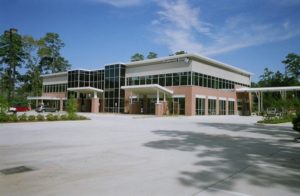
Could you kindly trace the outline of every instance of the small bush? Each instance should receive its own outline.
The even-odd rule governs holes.
[[[296,117],[294,118],[292,122],[293,124],[293,129],[300,132],[300,112],[297,112]]]
[[[47,114],[46,117],[47,120],[50,121],[54,121],[54,119],[53,114]]]
[[[35,121],[36,119],[35,115],[29,115],[28,117],[28,121]]]
[[[37,121],[44,121],[45,119],[44,115],[39,114],[39,115],[36,116]]]
[[[68,116],[68,120],[78,120],[78,116],[75,114],[69,114]]]
[[[288,114],[290,115],[286,115],[278,117],[264,117],[264,119],[260,121],[258,121],[258,123],[271,124],[276,124],[283,123],[292,122],[292,121],[294,117],[294,115]]]
[[[60,119],[63,120],[68,120],[68,115],[63,114],[63,115],[60,116]]]
[[[8,122],[9,120],[9,116],[5,113],[4,112],[0,112],[0,122]]]
[[[90,119],[84,116],[78,115],[78,119],[81,120],[87,120]]]
[[[23,114],[19,116],[18,115],[18,120],[21,121],[27,121],[27,116],[25,112],[24,114]]]
[[[53,120],[56,121],[60,120],[60,116],[58,115],[53,115]]]
[[[16,114],[13,114],[9,115],[9,122],[18,122],[18,118]]]

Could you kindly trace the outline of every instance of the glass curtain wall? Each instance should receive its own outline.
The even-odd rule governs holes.
[[[105,111],[108,112],[120,113],[124,112],[124,103],[125,91],[119,87],[126,85],[125,84],[125,65],[119,64],[113,64],[115,65],[111,65],[105,66],[104,77],[105,75]],[[143,78],[143,82],[145,82],[145,78]]]
[[[243,84],[232,81],[219,78],[195,72],[181,72],[177,73],[171,73],[156,75],[141,76],[133,77],[128,77],[127,80],[127,86],[134,85],[156,84],[158,84],[162,86],[185,86],[190,85],[199,86],[216,89],[233,89],[234,85],[249,86],[244,84]]]
[[[67,84],[65,83],[61,84],[57,84],[49,85],[43,85],[43,92],[46,93],[62,92],[66,92]]]

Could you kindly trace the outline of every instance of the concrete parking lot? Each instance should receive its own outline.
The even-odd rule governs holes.
[[[300,144],[292,141],[297,134],[292,129],[290,124],[275,126],[266,126],[254,124],[260,117],[219,116],[199,117],[162,117],[101,114],[86,114],[92,119],[87,121],[47,122],[7,124],[0,124],[0,170],[20,166],[26,166],[34,170],[32,171],[8,175],[0,174],[0,195],[107,195],[111,196],[126,195],[169,195],[173,196],[212,195],[244,196],[253,195],[300,195]]]

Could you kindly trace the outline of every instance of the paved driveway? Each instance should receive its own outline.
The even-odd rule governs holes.
[[[0,195],[107,195],[111,196],[126,195],[160,195],[164,196],[218,195],[240,196],[255,195],[299,195],[300,189],[300,144],[291,141],[297,135],[291,128],[290,123],[283,126],[270,126],[254,125],[259,117],[220,116],[200,117],[164,117],[99,114],[88,114],[92,120],[86,121],[26,123],[10,124],[0,124],[0,170],[18,166],[27,166],[35,170],[33,171],[9,175],[0,174]]]

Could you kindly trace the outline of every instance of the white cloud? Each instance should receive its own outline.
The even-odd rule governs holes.
[[[102,3],[109,4],[116,7],[124,7],[135,6],[141,4],[143,0],[93,0],[100,3]]]
[[[157,0],[155,1],[160,8],[160,10],[157,14],[158,17],[152,23],[157,35],[156,40],[157,42],[165,44],[173,53],[179,50],[184,50],[188,52],[199,53],[205,55],[214,55],[224,53],[243,48],[257,45],[289,39],[300,34],[300,25],[291,24],[289,20],[281,23],[263,23],[246,15],[238,15],[225,19],[223,24],[213,25],[201,19],[201,15],[206,14],[201,12],[199,7],[197,8],[191,6],[188,0]],[[293,0],[285,0],[289,2]]]

